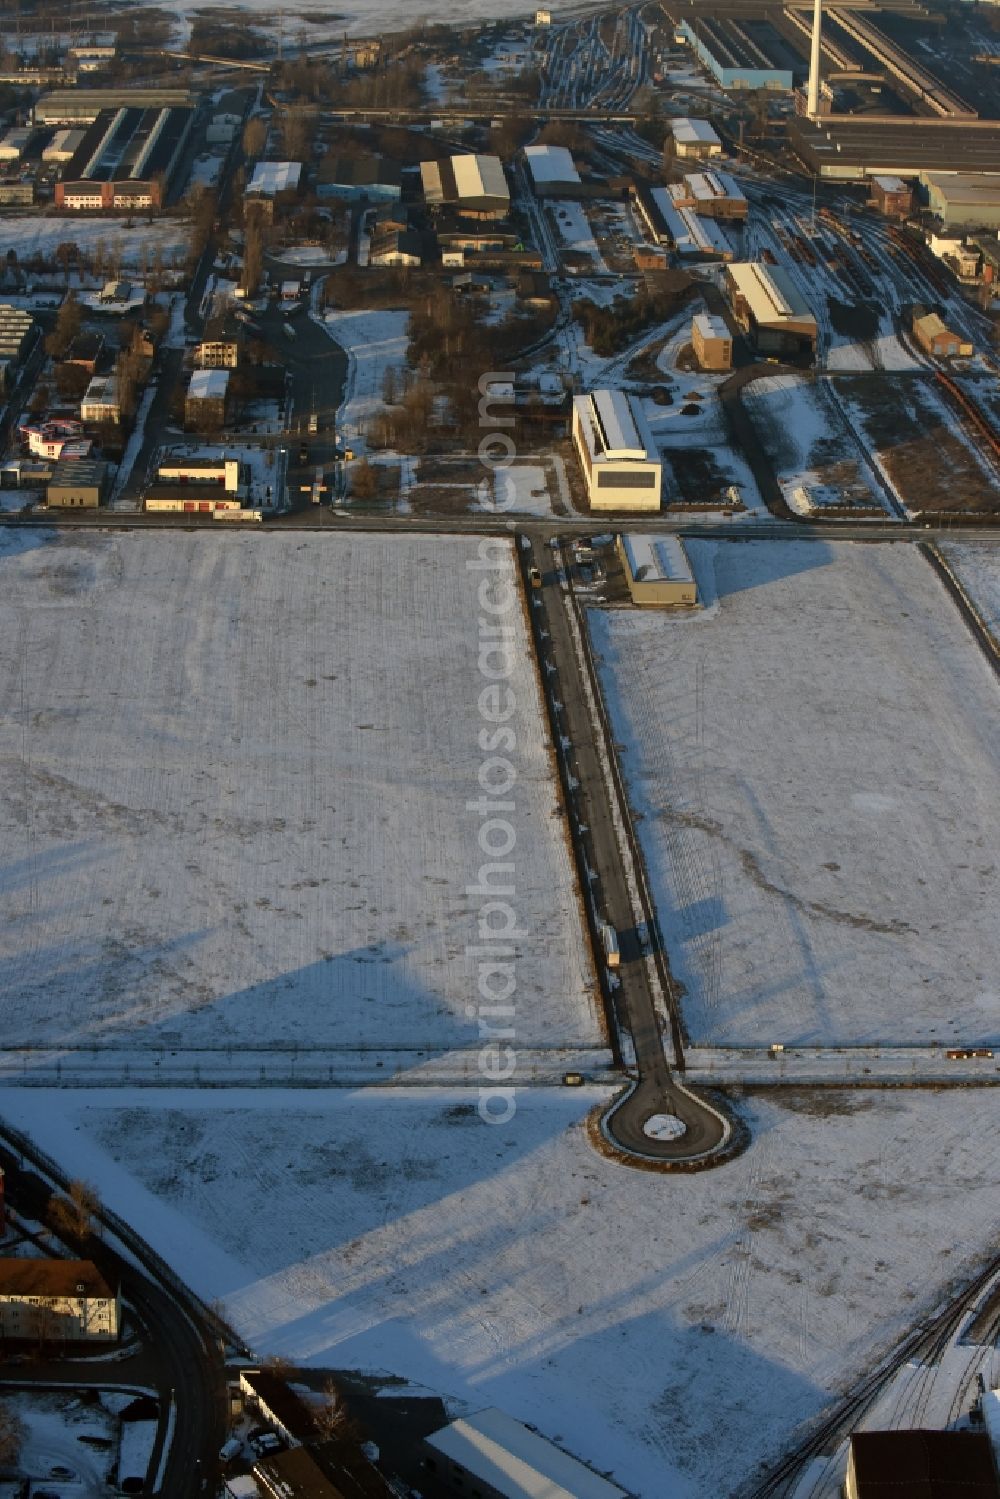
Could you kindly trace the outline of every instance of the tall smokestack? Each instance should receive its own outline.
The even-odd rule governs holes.
[[[810,67],[808,86],[807,113],[810,118],[815,118],[819,112],[821,33],[822,11],[822,0],[814,0],[813,29],[812,33]]]

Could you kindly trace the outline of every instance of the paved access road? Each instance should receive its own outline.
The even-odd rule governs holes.
[[[636,1082],[603,1120],[606,1138],[629,1156],[672,1167],[714,1164],[732,1154],[744,1137],[741,1124],[678,1083],[667,1057],[667,1043],[682,1065],[681,1041],[664,954],[649,951],[658,930],[611,738],[589,654],[585,625],[573,595],[571,577],[562,549],[535,544],[520,550],[522,563],[542,572],[542,588],[529,590],[529,601],[549,704],[559,703],[553,723],[553,740],[570,742],[563,788],[567,796],[582,890],[587,890],[587,869],[598,876],[590,881],[599,915],[617,930],[621,961],[615,975],[619,986],[608,995],[613,1047],[618,1051],[621,1032],[630,1038],[634,1057],[621,1057]],[[685,1126],[676,1139],[652,1139],[643,1127],[655,1115],[670,1115]],[[626,847],[621,847],[615,815],[626,830]],[[639,891],[640,909],[635,909],[631,889]]]

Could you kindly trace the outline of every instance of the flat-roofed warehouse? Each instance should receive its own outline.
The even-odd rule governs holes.
[[[788,133],[791,144],[810,170],[827,180],[854,181],[885,175],[916,178],[924,171],[954,171],[958,162],[965,174],[1000,173],[1000,121],[956,121],[917,117],[892,119],[863,117],[810,120],[798,115],[788,121]]]
[[[75,126],[94,122],[102,112],[119,110],[126,107],[139,109],[192,108],[195,101],[190,91],[182,88],[135,88],[120,87],[111,89],[72,89],[52,91],[39,99],[33,107],[32,116],[36,125],[57,126]]]
[[[271,198],[283,193],[298,192],[302,171],[302,163],[297,161],[258,161],[246,190],[247,195]]]
[[[591,509],[599,511],[659,511],[661,504],[662,466],[655,443],[640,405],[624,392],[605,389],[574,397],[572,427],[573,442],[585,477]]]
[[[943,224],[975,228],[1000,228],[1000,174],[971,175],[967,173],[926,172],[921,174],[921,180],[927,191],[929,209],[941,217]]]
[[[692,207],[700,216],[727,219],[745,219],[748,211],[747,199],[734,179],[726,174],[714,170],[685,174],[682,184],[671,184],[670,191],[676,207]]]
[[[66,127],[56,132],[49,144],[45,146],[42,152],[42,160],[46,162],[55,162],[59,164],[64,164],[72,160],[83,141],[85,131],[81,128],[72,128]]]
[[[700,15],[690,21],[684,20],[678,29],[723,90],[765,89],[790,93],[794,85],[794,70],[802,61],[768,21],[760,17],[712,16]]]
[[[817,339],[816,319],[788,274],[778,267],[765,266],[756,262],[736,262],[725,267],[725,282],[734,316],[762,352],[796,353],[815,351]]]
[[[510,194],[502,164],[497,156],[468,154],[452,156],[441,162],[427,161],[419,163],[425,199],[430,206],[449,205],[462,215],[478,218],[493,219],[506,217],[510,207]]]
[[[722,142],[712,126],[707,120],[683,117],[669,121],[676,154],[679,158],[702,157],[710,157],[722,154]]]
[[[65,168],[63,179],[55,184],[55,206],[61,209],[161,208],[181,160],[193,125],[194,111],[190,108],[130,106],[101,112],[85,132],[80,145]]]
[[[59,459],[56,463],[46,493],[48,506],[55,508],[98,508],[106,492],[107,474],[107,465],[100,461],[88,459],[79,460]]]
[[[631,534],[617,535],[616,546],[632,601],[638,606],[657,607],[694,607],[697,603],[697,585],[680,537]]]
[[[733,248],[721,227],[713,219],[702,219],[690,208],[683,206],[686,201],[685,190],[680,184],[650,188],[640,183],[633,190],[633,203],[637,218],[656,245],[668,245],[682,258],[693,257],[731,260],[734,256]],[[675,188],[681,203],[674,202]]]
[[[983,1431],[905,1430],[855,1432],[851,1435],[847,1474],[843,1489],[845,1499],[942,1499],[995,1499],[1000,1492],[989,1437]]]
[[[425,1465],[445,1491],[459,1495],[480,1494],[485,1499],[627,1499],[625,1492],[501,1410],[493,1408],[454,1421],[425,1439]]]
[[[536,196],[571,196],[581,190],[582,182],[570,152],[566,147],[549,145],[530,145],[525,147],[524,154]]]

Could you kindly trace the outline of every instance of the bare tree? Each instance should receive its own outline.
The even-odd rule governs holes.
[[[346,1405],[341,1392],[332,1378],[325,1382],[321,1399],[313,1407],[314,1424],[320,1440],[336,1439],[354,1444],[360,1444],[363,1434],[361,1427]]]
[[[370,500],[376,497],[378,489],[378,475],[377,470],[367,459],[363,459],[355,466],[351,479],[351,491],[356,498]]]
[[[244,128],[242,139],[243,150],[246,156],[252,158],[258,158],[262,153],[265,147],[267,138],[267,127],[262,119],[254,117],[249,120]]]
[[[94,1217],[99,1206],[99,1199],[95,1189],[83,1180],[76,1179],[71,1182],[67,1195],[54,1198],[49,1209],[50,1223],[57,1233],[66,1234],[78,1240],[85,1240],[92,1231]]]
[[[0,1466],[9,1468],[17,1464],[25,1434],[23,1423],[17,1414],[7,1406],[0,1404]]]

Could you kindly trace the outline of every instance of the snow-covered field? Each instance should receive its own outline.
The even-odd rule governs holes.
[[[477,964],[465,949],[480,940],[481,814],[466,808],[480,793],[481,733],[477,598],[479,542],[438,537],[282,536],[75,533],[3,537],[0,555],[2,870],[0,943],[7,1045],[145,1048],[242,1054],[243,1047],[347,1052],[374,1076],[376,1048],[409,1052],[412,1061],[478,1055]],[[515,696],[512,880],[525,934],[513,937],[518,1037],[526,1047],[604,1047],[531,658],[518,603],[513,613],[510,686]],[[498,563],[502,594],[515,565],[506,549]]]
[[[168,260],[177,255],[183,257],[188,251],[189,237],[187,224],[177,219],[159,218],[148,221],[140,215],[132,219],[102,218],[93,219],[71,214],[55,216],[0,217],[0,260],[13,248],[20,261],[36,255],[50,256],[60,243],[70,243],[85,255],[92,255],[99,247],[116,256],[124,266],[137,267],[157,250]]]
[[[444,24],[462,27],[496,19],[495,7],[482,0],[424,0],[419,5],[413,0],[394,5],[390,11],[373,0],[348,0],[347,4],[332,8],[328,0],[300,0],[295,13],[308,22],[311,14],[319,13],[326,24],[308,26],[307,34],[313,41],[327,35],[335,41],[345,33],[377,35],[385,31],[404,30],[423,24]],[[274,7],[269,0],[218,0],[218,7],[235,8],[247,13],[252,25],[258,29],[276,24]],[[180,0],[174,8],[179,21],[187,21],[190,14],[202,8],[202,0]],[[505,18],[511,20],[534,13],[531,5],[515,5],[514,10],[505,12]]]
[[[5,1112],[121,1213],[208,1299],[221,1297],[231,1318],[258,1353],[275,1351],[322,1366],[398,1375],[443,1396],[455,1413],[496,1404],[529,1422],[643,1499],[726,1499],[787,1447],[795,1429],[859,1376],[995,1239],[1000,1156],[994,1092],[780,1092],[743,1101],[755,1141],[746,1155],[716,1172],[669,1178],[631,1171],[595,1153],[581,1125],[587,1110],[605,1099],[599,1091],[525,1090],[508,1125],[482,1125],[467,1092],[417,1089],[292,1093],[120,1091],[94,1095],[9,1089]]]
[[[863,463],[857,443],[852,439],[827,383],[795,375],[780,375],[761,378],[747,385],[740,394],[743,405],[748,410],[774,469],[787,505],[804,515],[830,507],[856,506],[868,510],[882,511],[874,481]]]
[[[1000,647],[1000,548],[993,542],[947,542],[939,544],[939,549],[996,642]]]
[[[993,855],[1000,839],[1000,747],[995,680],[941,584],[914,548],[818,543],[731,543],[689,542],[705,609],[692,617],[592,611],[589,619],[603,679],[674,972],[683,986],[682,1014],[693,1042],[706,1045],[996,1042],[1000,1037],[998,866]]]
[[[408,312],[400,310],[374,310],[370,311],[328,311],[319,323],[348,355],[348,370],[345,398],[338,415],[338,427],[356,450],[363,445],[363,435],[367,423],[383,406],[384,379],[388,369],[401,370],[406,364]]]

